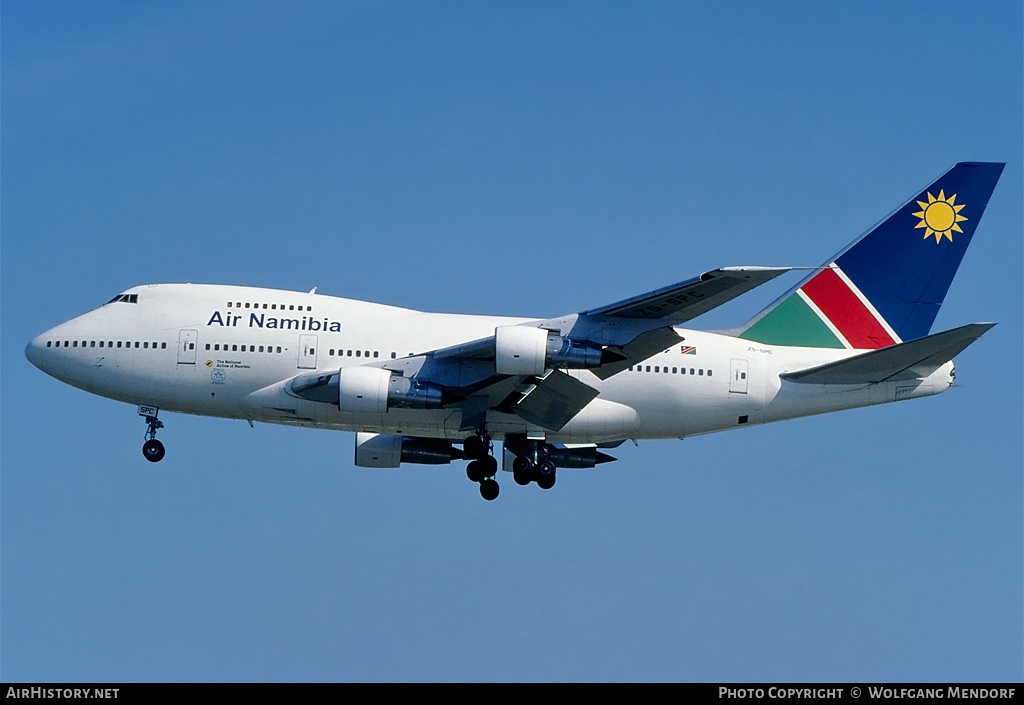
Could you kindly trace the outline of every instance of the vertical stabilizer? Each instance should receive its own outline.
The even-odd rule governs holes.
[[[875,349],[927,336],[1005,165],[1004,163],[958,163],[870,231],[857,240],[743,327],[738,337],[767,344],[858,349]]]

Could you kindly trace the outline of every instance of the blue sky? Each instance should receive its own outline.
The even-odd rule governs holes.
[[[1019,681],[1024,677],[1022,497],[1022,9],[1016,3],[646,3],[312,2],[40,3],[9,0],[2,5],[2,426],[0,452],[0,677],[9,681],[384,680]],[[22,352],[30,338],[140,282],[215,282],[298,289],[439,311],[548,316],[592,308],[726,265],[817,265],[961,159],[1009,163],[933,330],[993,319],[1000,325],[956,359],[959,387],[938,397],[690,439],[623,445],[616,463],[563,475],[550,493],[505,481],[500,499],[485,504],[459,465],[378,471],[352,467],[352,435],[171,415],[164,419],[167,459],[153,467],[140,456],[144,427],[134,408],[68,388],[30,366]],[[736,326],[794,282],[761,289],[695,322],[709,328]]]

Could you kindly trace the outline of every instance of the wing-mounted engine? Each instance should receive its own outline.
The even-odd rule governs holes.
[[[356,434],[355,447],[355,464],[360,467],[397,468],[402,463],[427,464],[436,465],[449,463],[463,458],[462,450],[455,448],[450,442],[438,439],[405,437],[405,436],[368,433],[361,432]]]
[[[297,376],[288,385],[288,393],[307,400],[335,404],[341,412],[357,414],[383,414],[389,409],[440,409],[445,404],[459,397],[449,394],[440,384],[404,377],[392,371],[375,367],[350,367],[331,372],[318,372]]]
[[[623,357],[599,344],[586,340],[575,340],[545,329],[526,326],[500,326],[495,329],[494,344],[495,370],[497,374],[510,375],[541,375],[548,369],[593,369]]]

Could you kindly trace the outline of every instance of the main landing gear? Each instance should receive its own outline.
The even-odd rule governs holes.
[[[463,443],[463,456],[472,460],[467,466],[467,476],[469,480],[480,484],[480,494],[486,500],[491,501],[497,498],[500,488],[494,477],[498,468],[497,460],[490,454],[491,446],[489,437],[485,435],[475,435],[467,438]]]
[[[519,438],[507,437],[505,441],[505,448],[515,455],[512,465],[514,481],[518,484],[524,486],[534,482],[542,489],[550,489],[555,485],[556,477],[556,466],[553,460],[549,457],[550,447],[540,441],[536,441]]]
[[[149,461],[154,463],[159,461],[165,456],[165,450],[164,446],[156,437],[157,430],[165,426],[157,417],[157,409],[150,407],[152,414],[146,414],[147,431],[146,435],[147,439],[142,448],[143,456]]]

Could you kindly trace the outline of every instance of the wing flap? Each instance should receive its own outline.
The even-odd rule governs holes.
[[[597,390],[562,372],[553,370],[537,381],[513,407],[513,411],[527,421],[553,431],[559,430],[564,426],[599,394]]]
[[[992,323],[975,323],[915,340],[871,351],[835,362],[780,375],[782,379],[793,382],[815,384],[866,384],[882,382],[914,368],[921,373],[928,373],[949,361],[996,324]]]
[[[684,339],[671,328],[664,327],[651,330],[641,334],[625,345],[619,346],[610,346],[610,349],[623,355],[625,359],[619,361],[603,364],[598,368],[591,370],[598,378],[604,380],[646,359],[659,352],[667,349]]]

